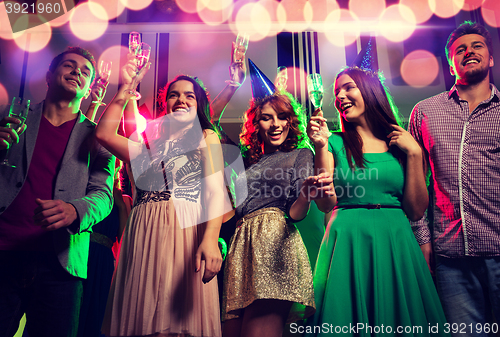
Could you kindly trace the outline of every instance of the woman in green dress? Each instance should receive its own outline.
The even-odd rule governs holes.
[[[398,125],[396,107],[377,73],[351,66],[339,73],[334,84],[335,105],[342,117],[342,132],[335,133],[328,138],[321,132],[320,136],[314,135],[317,131],[327,131],[326,124],[321,112],[311,119],[308,132],[316,149],[315,165],[317,169],[325,169],[333,173],[337,203],[320,248],[314,276],[314,286],[317,311],[304,330],[310,335],[316,336],[337,333],[360,336],[389,335],[443,335],[445,319],[439,299],[425,260],[413,235],[409,221],[421,219],[429,203],[425,181],[423,156],[421,148],[408,132]]]

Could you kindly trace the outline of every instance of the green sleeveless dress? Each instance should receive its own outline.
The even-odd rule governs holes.
[[[317,309],[316,314],[308,320],[305,331],[311,336],[330,335],[334,333],[361,336],[394,335],[442,336],[446,321],[438,296],[426,262],[413,234],[409,221],[401,208],[404,184],[404,171],[397,159],[390,152],[365,154],[366,168],[351,170],[348,164],[341,136],[335,133],[329,140],[329,149],[333,154],[335,162],[334,182],[338,200],[337,207],[329,223],[319,251],[314,277],[315,298]],[[369,204],[392,205],[398,208],[342,208],[346,206]],[[435,333],[436,325],[440,333]]]

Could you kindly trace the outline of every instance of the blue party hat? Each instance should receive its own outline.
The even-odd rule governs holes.
[[[275,91],[275,87],[272,81],[267,78],[265,74],[249,59],[248,59],[251,82],[252,92],[252,96],[254,100],[260,100],[265,98],[268,96],[273,95]]]
[[[364,70],[374,71],[378,71],[378,66],[377,51],[375,39],[373,36],[370,36],[368,41],[361,50],[352,64],[353,67],[358,67]]]

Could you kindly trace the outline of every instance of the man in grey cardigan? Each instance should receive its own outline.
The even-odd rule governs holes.
[[[78,329],[78,316],[82,291],[82,281],[87,275],[87,262],[91,227],[109,214],[112,206],[112,176],[114,161],[111,154],[98,144],[95,138],[95,124],[86,119],[80,110],[82,99],[88,97],[96,73],[95,60],[89,52],[81,48],[73,47],[58,55],[52,62],[46,76],[48,88],[45,100],[30,109],[26,122],[27,128],[18,133],[6,127],[7,122],[13,122],[4,111],[0,118],[0,156],[4,156],[8,148],[9,162],[17,167],[0,166],[0,276],[0,337],[14,335],[22,315],[26,313],[26,329],[31,337],[44,336],[75,336]]]

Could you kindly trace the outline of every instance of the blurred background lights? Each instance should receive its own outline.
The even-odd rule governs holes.
[[[5,39],[9,39],[7,40],[13,39],[12,29],[9,20],[6,10],[4,2],[0,2],[0,38]]]
[[[272,28],[268,34],[268,36],[273,36],[279,33],[284,29],[286,22],[286,12],[284,8],[277,1],[273,0],[261,0],[257,2],[262,6],[262,7],[266,9],[267,13],[268,13],[272,24]]]
[[[197,0],[198,4],[201,3],[207,8],[212,11],[220,11],[229,7],[232,6],[232,0]]]
[[[416,21],[417,25],[425,22],[429,20],[433,14],[433,13],[429,5],[429,0],[400,0],[400,4],[406,6],[411,9],[415,16]]]
[[[71,11],[70,21],[69,22],[71,30],[75,36],[82,40],[89,41],[95,40],[104,34],[108,26],[108,20],[101,19],[107,15],[105,9],[100,5],[96,3],[88,4],[90,3],[84,3],[79,5]],[[93,12],[99,12],[98,16],[94,16]],[[92,11],[90,8],[92,6]]]
[[[65,24],[69,21],[72,11],[70,10],[65,13],[65,14],[58,17],[50,21],[49,22],[52,27],[59,27]],[[74,8],[75,4],[74,5],[74,0],[64,0],[65,5],[66,3],[67,8]]]
[[[179,8],[183,11],[187,13],[196,13],[197,11],[197,0],[175,0],[176,3]],[[125,0],[119,0],[122,1],[127,1]]]
[[[4,86],[0,82],[0,106],[9,104],[9,99],[8,94]]]
[[[88,0],[90,7],[91,12],[96,16],[102,19],[112,20],[119,16],[123,12],[125,8],[124,4],[119,0]],[[99,7],[91,6],[94,4],[98,4],[104,9],[106,13],[106,17],[100,17],[101,13]]]
[[[50,40],[52,35],[52,30],[50,24],[45,23],[23,31],[14,34],[14,40],[18,47],[24,50],[31,52],[36,52],[41,50],[46,47]],[[35,16],[37,15],[30,14],[30,16]],[[19,20],[23,20],[22,16]]]
[[[416,27],[416,18],[411,9],[407,6],[399,4],[387,7],[380,17],[380,32],[384,37],[393,42],[400,42],[410,37],[413,33]]]
[[[235,20],[237,33],[241,33],[248,34],[251,41],[257,41],[262,39],[266,37],[269,33],[271,29],[271,18],[266,8],[259,3],[247,3],[239,9]]]
[[[481,8],[481,12],[484,19],[487,24],[493,27],[499,28],[500,26],[500,1],[498,0],[485,0]]]
[[[374,19],[378,18],[386,7],[385,0],[349,0],[349,10],[354,14],[361,20],[366,19]]]
[[[143,9],[147,7],[151,4],[153,0],[120,0],[121,3],[126,7],[132,10],[139,10]],[[181,0],[178,2],[182,2],[185,0]],[[195,1],[195,6],[196,4],[196,0]]]
[[[356,16],[351,11],[343,9],[339,9],[331,12],[326,19],[324,27],[325,31],[325,36],[327,37],[328,41],[335,45],[340,47],[352,44],[359,37],[361,29],[360,28],[360,23]]]
[[[442,18],[447,18],[451,17],[455,15],[463,8],[464,4],[464,0],[429,0],[430,7],[434,14]]]
[[[280,18],[282,23],[284,23],[284,30],[293,32],[302,31],[306,29],[309,26],[304,17],[304,11],[305,7],[308,2],[307,0],[282,0],[277,7],[281,7],[280,14]],[[286,13],[284,21],[283,12]]]
[[[213,26],[221,24],[227,21],[230,17],[232,13],[233,6],[222,7],[218,9],[210,9],[215,6],[205,6],[205,2],[208,0],[201,1],[203,0],[198,0],[197,6],[199,7],[198,11],[198,15],[202,21],[208,25],[212,25]],[[217,0],[210,0],[213,2],[220,2]]]
[[[119,79],[121,59],[125,62],[126,60],[126,56],[128,52],[128,48],[124,46],[119,45],[115,45],[108,48],[102,52],[98,59],[97,64],[99,65],[102,60],[111,61],[112,63],[111,71],[111,75],[108,81],[113,84],[119,84]]]
[[[438,75],[439,69],[438,61],[434,55],[428,51],[424,50],[416,50],[407,55],[402,62],[400,70],[403,80],[410,86],[418,88],[428,86],[435,80]]]
[[[310,19],[306,15],[306,11],[310,8],[312,12],[311,14],[312,16],[310,20],[311,22],[310,26],[314,31],[323,32],[324,30],[324,23],[329,14],[330,13],[335,10],[339,10],[339,6],[336,0],[309,0],[307,4],[304,9],[304,16],[308,20]]]
[[[464,3],[462,10],[469,11],[475,10],[475,9],[479,8],[483,4],[485,0],[465,0]]]

